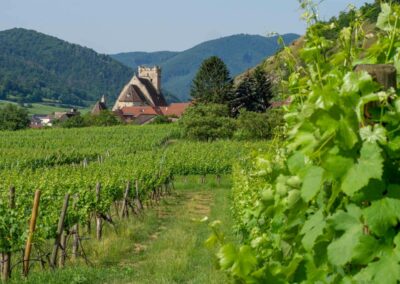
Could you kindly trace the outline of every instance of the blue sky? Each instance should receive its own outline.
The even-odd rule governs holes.
[[[204,41],[238,33],[256,34],[265,35],[270,32],[287,33],[292,32],[301,34],[305,31],[305,26],[300,19],[298,0],[141,0],[0,0],[0,30],[18,27],[33,29],[65,40],[92,48],[101,53],[113,53],[127,51],[149,51],[168,50],[181,51]],[[320,7],[320,16],[327,19],[345,9],[350,4],[360,5],[365,2],[372,2],[363,0],[325,0]]]

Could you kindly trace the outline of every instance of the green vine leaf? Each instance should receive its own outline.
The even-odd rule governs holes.
[[[396,199],[388,198],[384,198],[377,201],[372,202],[371,206],[365,209],[364,210],[365,219],[367,224],[371,230],[373,232],[379,236],[384,236],[389,228],[396,225],[400,219],[400,200]]]
[[[358,160],[357,164],[350,168],[344,179],[342,183],[342,189],[347,195],[351,196],[362,188],[367,185],[370,180],[374,178],[379,179],[382,177],[383,169],[383,159],[381,153],[381,148],[375,143],[365,142],[361,149],[360,157]]]
[[[315,166],[311,166],[307,171],[304,178],[303,184],[301,190],[301,195],[304,200],[304,201],[309,202],[318,192],[321,189],[323,182],[324,169],[320,167]]]
[[[312,216],[305,222],[300,234],[304,235],[302,242],[303,245],[306,250],[311,250],[314,246],[316,240],[319,236],[323,234],[323,231],[326,225],[326,224],[322,210],[320,210]]]
[[[386,144],[387,142],[387,132],[385,128],[380,125],[375,125],[373,126],[369,125],[360,129],[360,135],[362,140],[368,142],[378,142],[382,144]]]

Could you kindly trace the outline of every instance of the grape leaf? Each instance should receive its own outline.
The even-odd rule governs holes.
[[[317,238],[322,234],[326,224],[322,210],[320,210],[308,219],[304,224],[300,233],[304,235],[302,242],[303,245],[306,250],[311,250],[313,247]]]
[[[365,268],[355,275],[354,280],[358,283],[375,283],[396,284],[400,279],[400,269],[399,260],[395,253],[391,251],[386,251],[379,260],[371,263]]]
[[[379,179],[382,177],[383,169],[383,160],[380,147],[375,143],[365,142],[362,147],[360,155],[357,164],[350,168],[343,180],[342,185],[342,189],[347,195],[352,196],[356,192],[368,184],[369,180],[374,178]]]
[[[390,227],[395,226],[400,218],[400,200],[396,199],[388,198],[384,198],[377,201],[372,202],[370,207],[364,209],[364,213],[365,219],[367,224],[371,230],[373,232],[379,236],[384,236],[387,232]]]
[[[380,125],[376,125],[375,124],[373,128],[371,127],[373,126],[369,125],[360,129],[360,135],[362,140],[368,142],[378,142],[382,144],[386,144],[387,140],[387,132],[385,128]]]
[[[339,123],[338,135],[339,141],[339,146],[347,150],[352,149],[354,146],[358,141],[358,137],[354,130],[350,125],[347,120],[343,119],[341,119]]]
[[[303,153],[299,152],[296,152],[288,159],[287,164],[289,170],[292,175],[295,175],[301,170],[305,167],[305,157]]]
[[[353,205],[348,205],[347,211],[349,212],[339,211],[330,218],[330,222],[332,222],[332,226],[339,231],[345,231],[344,234],[337,239],[332,242],[328,247],[328,258],[331,263],[335,265],[343,265],[349,262],[352,258],[355,253],[354,251],[359,243],[359,239],[363,233],[363,226],[359,219],[361,215],[361,210],[357,206]]]
[[[304,178],[303,184],[301,190],[301,195],[303,199],[307,202],[311,200],[318,192],[321,188],[323,180],[323,177],[324,171],[321,167],[313,166],[308,169]]]
[[[348,230],[339,238],[333,241],[328,247],[328,258],[331,263],[335,265],[343,265],[347,263],[352,259],[353,251],[357,247],[359,237],[362,236],[362,227],[360,224],[359,226],[355,226]]]
[[[390,23],[390,17],[392,13],[392,10],[389,4],[387,3],[382,3],[381,6],[381,12],[378,17],[376,25],[379,29],[386,31],[390,31],[392,28],[391,24]]]

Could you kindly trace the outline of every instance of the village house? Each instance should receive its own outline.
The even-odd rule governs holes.
[[[31,118],[30,127],[33,128],[50,127],[54,124],[52,124],[53,118],[51,115],[44,115],[36,114],[38,115],[33,115]]]
[[[134,74],[131,80],[125,85],[120,94],[112,109],[117,114],[126,122],[133,122],[139,124],[143,124],[151,122],[156,116],[163,115],[168,116],[173,120],[180,118],[190,103],[173,103],[168,105],[161,91],[161,68],[157,66],[153,67],[146,67],[140,66],[138,69],[138,75]]]

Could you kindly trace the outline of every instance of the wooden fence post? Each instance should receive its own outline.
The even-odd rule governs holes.
[[[129,217],[128,206],[128,202],[130,187],[130,181],[128,181],[126,187],[124,194],[123,201],[122,212],[121,216],[123,217],[121,218],[128,217]]]
[[[137,206],[139,210],[143,210],[143,205],[140,199],[139,190],[139,181],[137,180],[135,180],[135,186],[136,194],[135,198]]]
[[[75,260],[76,260],[78,256],[79,242],[79,227],[78,223],[73,226],[73,234],[72,251],[72,259]]]
[[[67,234],[64,230],[61,234],[60,245],[61,249],[62,249],[60,258],[59,259],[59,267],[63,268],[65,266],[66,254],[67,238]]]
[[[32,214],[30,222],[29,231],[28,237],[26,245],[25,250],[23,261],[23,274],[26,278],[27,277],[29,272],[29,264],[32,245],[33,237],[36,226],[36,221],[38,216],[38,212],[40,199],[40,194],[42,193],[38,189],[35,193],[33,205]]]
[[[101,240],[102,236],[102,217],[100,216],[100,212],[96,212],[96,234],[97,240]],[[100,200],[101,185],[99,181],[96,185],[96,204],[99,204],[101,199]]]
[[[50,260],[50,265],[53,269],[56,268],[56,262],[57,258],[58,250],[61,247],[63,251],[65,248],[61,246],[61,241],[60,243],[64,230],[64,225],[65,217],[67,212],[70,194],[66,194],[64,200],[63,206],[60,215],[57,229],[55,241],[53,247],[53,249]]]
[[[364,71],[371,75],[372,78],[381,85],[383,86],[383,90],[387,90],[392,87],[396,89],[397,85],[396,80],[397,73],[396,75],[396,69],[393,65],[389,64],[361,64],[356,66],[354,70],[357,72]]]

